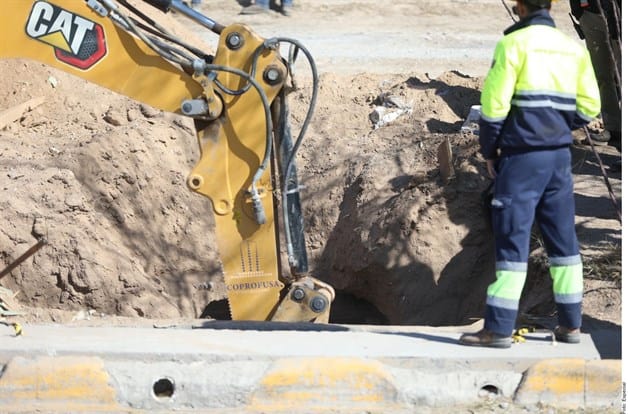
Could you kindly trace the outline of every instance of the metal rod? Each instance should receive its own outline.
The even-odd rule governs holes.
[[[43,237],[38,240],[38,242],[30,248],[0,273],[0,279],[8,274],[18,266],[24,261],[38,251],[41,247],[47,243],[46,237]]]
[[[592,141],[591,137],[587,128],[583,127],[587,140],[595,156],[599,166],[610,197],[612,203],[615,209],[619,222],[622,223],[621,209],[619,206],[618,202],[611,185],[607,174],[605,170],[604,165]]]
[[[191,19],[210,30],[219,35],[225,27],[208,17],[187,6],[180,0],[172,0],[170,8]]]

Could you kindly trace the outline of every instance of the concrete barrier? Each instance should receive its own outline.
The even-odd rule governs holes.
[[[220,413],[271,413],[362,412],[407,413],[433,408],[471,406],[485,402],[486,398],[502,400],[513,408],[540,404],[561,409],[620,408],[622,388],[620,360],[600,360],[586,334],[578,346],[555,344],[543,336],[505,350],[465,347],[457,345],[457,332],[393,330],[386,332],[351,331],[346,329],[331,331],[284,331],[65,327],[57,326],[27,326],[23,337],[0,336],[0,413],[42,412],[59,413],[87,412],[146,413],[185,411]]]
[[[269,361],[178,362],[174,361],[145,362],[129,360],[105,361],[97,357],[58,356],[29,359],[15,357],[5,366],[0,379],[0,412],[13,413],[38,411],[63,413],[84,412],[148,412],[192,410],[199,412],[231,412],[261,413],[368,412],[405,413],[417,408],[474,405],[482,402],[481,391],[486,390],[516,406],[542,405],[562,409],[620,408],[621,378],[620,361],[546,360],[536,363],[523,374],[445,366],[440,369],[407,361],[405,368],[377,360],[358,358],[285,358]]]

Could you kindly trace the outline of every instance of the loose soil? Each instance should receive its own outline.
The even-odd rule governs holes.
[[[332,322],[409,325],[465,325],[482,317],[486,288],[494,277],[492,239],[481,196],[489,183],[474,132],[460,131],[472,105],[478,105],[485,71],[489,64],[491,50],[501,31],[512,22],[498,1],[395,2],[298,0],[290,18],[274,12],[257,16],[239,16],[240,2],[224,0],[204,3],[200,11],[222,23],[245,22],[265,36],[284,34],[301,40],[321,62],[318,105],[298,158],[307,245],[312,275],[334,286],[338,296],[332,307]],[[209,201],[189,192],[184,182],[199,153],[191,120],[162,112],[38,63],[19,60],[0,61],[0,111],[42,95],[46,101],[0,131],[0,270],[13,262],[42,236],[49,243],[0,281],[1,286],[15,293],[15,306],[24,313],[21,320],[71,323],[77,320],[102,320],[108,323],[143,323],[152,319],[225,318],[225,296]],[[621,227],[594,152],[587,145],[573,145],[578,232],[586,271],[584,306],[585,328],[621,330]],[[521,304],[521,312],[546,317],[555,311],[541,238],[535,234],[532,243],[529,278]],[[293,131],[303,122],[313,82],[298,65],[297,90],[290,97]],[[395,102],[406,110],[395,119],[375,129],[370,114],[386,103]],[[438,161],[439,147],[448,141],[453,154],[453,175],[444,180]],[[620,158],[613,148],[597,147],[604,169]],[[605,170],[616,198],[621,201],[621,175]],[[182,35],[211,47],[210,36],[198,30],[192,34],[180,28]],[[554,7],[559,27],[569,30],[565,3]],[[165,19],[168,25],[186,22],[181,15]]]

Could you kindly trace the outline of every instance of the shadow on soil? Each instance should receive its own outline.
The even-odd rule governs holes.
[[[610,322],[604,321],[585,315],[583,317],[582,332],[590,334],[597,349],[602,359],[621,359],[622,335],[620,326]]]

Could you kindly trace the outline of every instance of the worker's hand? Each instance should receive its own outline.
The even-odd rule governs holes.
[[[486,163],[488,174],[491,179],[495,179],[497,172],[496,174],[495,165],[495,160],[486,160]]]

